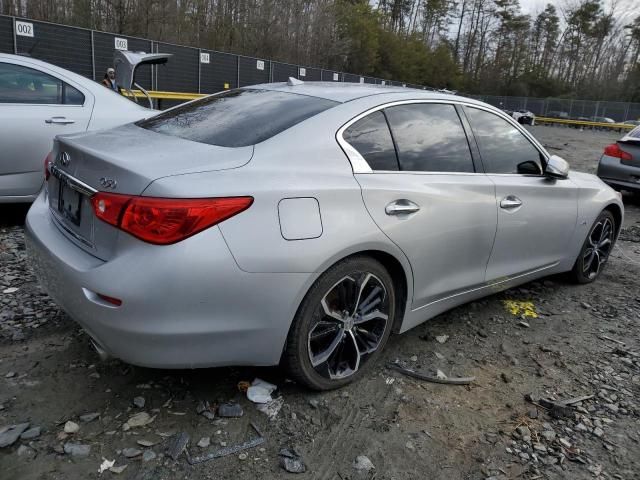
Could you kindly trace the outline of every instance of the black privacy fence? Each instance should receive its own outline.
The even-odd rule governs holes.
[[[290,77],[308,81],[348,82],[398,86],[420,89],[429,87],[372,77],[227,53],[154,41],[147,39],[9,16],[0,16],[0,53],[27,55],[62,67],[97,81],[101,81],[108,67],[112,67],[114,51],[119,50],[143,51],[149,53],[169,53],[173,55],[167,64],[155,66],[141,66],[136,73],[136,82],[148,90],[207,94],[229,89],[262,83],[286,81]],[[568,99],[471,95],[476,98],[506,110],[528,110],[539,116],[586,120],[605,117],[621,122],[640,119],[640,103],[612,102]],[[164,101],[162,106],[166,107],[180,102]]]
[[[101,81],[108,67],[112,67],[114,51],[119,50],[141,51],[148,53],[169,53],[173,55],[167,64],[155,66],[141,66],[136,73],[136,82],[148,90],[195,93],[213,93],[227,89],[262,83],[286,81],[290,77],[308,81],[350,82],[400,86],[423,89],[422,86],[312,67],[279,62],[267,59],[250,57],[203,49],[159,42],[152,40],[9,16],[0,16],[0,53],[27,55],[72,71],[97,81]]]

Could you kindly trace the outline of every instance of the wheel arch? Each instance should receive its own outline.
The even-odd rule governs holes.
[[[608,211],[613,215],[616,225],[616,233],[615,237],[616,240],[622,226],[623,214],[622,210],[618,204],[614,203],[610,203],[603,210]]]

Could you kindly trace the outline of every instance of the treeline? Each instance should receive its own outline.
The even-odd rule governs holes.
[[[635,12],[625,12],[614,2],[606,9],[601,0],[565,0],[548,4],[543,10],[532,15],[523,15],[518,0],[358,0],[0,0],[1,13],[144,37],[164,41],[275,59],[281,61],[334,69],[473,93],[508,95],[553,96],[615,100],[640,101],[640,9],[635,2]]]

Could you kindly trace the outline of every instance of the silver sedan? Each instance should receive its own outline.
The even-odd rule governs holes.
[[[536,139],[505,113],[483,103],[458,96],[381,86],[290,82],[227,91],[179,106],[148,120],[102,132],[58,137],[46,173],[49,181],[27,216],[28,247],[37,275],[52,297],[88,332],[99,352],[138,365],[167,368],[284,364],[296,380],[314,389],[336,388],[359,377],[381,352],[391,332],[403,332],[455,306],[546,275],[568,271],[580,283],[595,281],[608,258],[624,216],[619,195],[593,175],[572,172],[561,158],[549,155]]]
[[[112,127],[150,116],[155,111],[139,106],[98,83],[72,72],[42,61],[23,56],[0,54],[0,146],[0,203],[19,202],[30,202],[35,199],[43,184],[42,170],[45,159],[50,150],[54,137],[59,134],[82,132]]]

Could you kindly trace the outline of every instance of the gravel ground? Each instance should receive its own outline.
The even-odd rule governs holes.
[[[311,393],[288,381],[278,369],[213,369],[193,371],[153,370],[129,366],[118,361],[99,362],[85,334],[41,291],[26,264],[23,234],[24,207],[0,207],[0,479],[89,479],[98,477],[132,479],[247,479],[288,477],[280,462],[301,469],[299,454],[307,469],[299,478],[333,480],[443,478],[449,479],[640,478],[640,338],[637,323],[640,316],[640,200],[625,196],[627,211],[623,234],[601,278],[594,285],[576,286],[559,277],[547,278],[452,310],[400,336],[392,336],[379,364],[357,384],[325,394]],[[575,170],[594,172],[602,147],[619,137],[615,134],[554,127],[533,127],[531,131],[553,151],[567,159]],[[257,409],[236,386],[257,377],[277,385],[282,408],[273,419]],[[396,360],[423,371],[440,371],[449,376],[476,376],[469,386],[440,385],[416,380],[385,368],[385,363]],[[253,422],[267,441],[251,449],[192,466],[187,460],[257,437],[249,422]],[[235,401],[245,412],[240,418],[222,418],[212,414],[216,406]],[[512,301],[530,302],[538,318],[511,311]],[[98,473],[102,461],[114,461],[112,470]],[[191,439],[185,451],[173,460],[186,437]],[[282,448],[289,448],[288,457],[278,456]],[[5,447],[25,428],[22,438]],[[9,430],[1,426],[29,424]],[[558,402],[575,398],[569,406]]]

